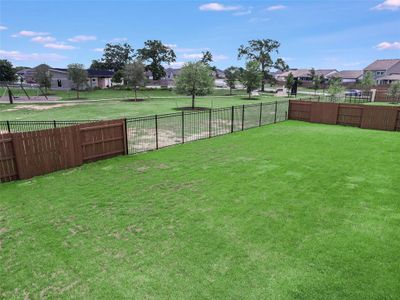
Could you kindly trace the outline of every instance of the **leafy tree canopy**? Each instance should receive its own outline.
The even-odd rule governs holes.
[[[251,96],[251,92],[257,89],[260,85],[261,80],[263,76],[262,72],[260,71],[259,64],[257,61],[250,61],[246,63],[246,67],[241,74],[240,79],[241,83],[245,86],[248,94],[249,94],[249,99]]]
[[[12,82],[16,80],[16,75],[15,71],[11,62],[5,59],[1,59],[0,62],[0,81],[3,82]]]
[[[145,69],[152,72],[153,79],[158,80],[166,75],[165,70],[162,64],[165,63],[169,64],[176,61],[176,55],[172,49],[162,44],[162,42],[158,40],[147,40],[145,44],[144,48],[137,50],[137,54],[139,59],[145,62],[149,62]]]
[[[192,108],[196,107],[195,106],[195,96],[207,95],[211,93],[214,86],[214,79],[211,73],[212,72],[209,66],[201,62],[188,62],[190,63],[185,63],[176,79],[176,91],[178,94],[191,95],[192,97]]]
[[[134,55],[134,50],[128,43],[120,44],[115,44],[107,43],[103,51],[103,57],[99,60],[93,60],[90,68],[100,70],[111,70],[116,71],[120,70],[124,68],[125,64],[129,63],[133,59]]]

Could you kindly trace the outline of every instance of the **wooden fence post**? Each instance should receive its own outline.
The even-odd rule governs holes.
[[[125,151],[125,155],[128,155],[129,154],[128,139],[127,120],[128,119],[124,118],[124,135]]]

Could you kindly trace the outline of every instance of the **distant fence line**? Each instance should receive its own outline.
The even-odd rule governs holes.
[[[20,179],[25,179],[59,170],[78,166],[87,162],[123,154],[132,154],[161,148],[173,145],[217,136],[287,120],[288,116],[289,100],[236,106],[198,111],[183,112],[142,117],[104,121],[0,121],[0,129],[4,133],[0,135],[0,182]]]
[[[361,105],[340,103],[328,103],[291,100],[289,106],[289,119],[317,123],[337,125],[342,125],[358,127],[366,129],[370,129],[394,131],[400,131],[400,107],[392,106]]]

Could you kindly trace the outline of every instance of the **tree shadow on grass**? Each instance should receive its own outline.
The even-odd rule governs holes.
[[[188,107],[180,107],[174,108],[174,110],[181,111],[206,111],[211,110],[210,108],[206,107],[199,107],[197,106],[193,108],[190,106]]]

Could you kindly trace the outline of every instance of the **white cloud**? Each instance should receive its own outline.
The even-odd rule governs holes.
[[[400,0],[385,0],[385,1],[372,8],[374,10],[398,10],[400,7]]]
[[[49,35],[49,33],[45,32],[37,32],[31,31],[23,30],[21,31],[16,35],[21,36],[27,37],[44,36]]]
[[[274,6],[270,6],[265,10],[269,11],[273,11],[286,9],[286,6],[282,5],[272,5]]]
[[[48,43],[52,42],[56,40],[54,37],[48,36],[36,36],[31,39],[32,42],[43,43]]]
[[[74,38],[69,38],[68,41],[73,42],[79,42],[92,41],[97,39],[96,36],[90,35],[78,35],[76,36],[72,37]]]
[[[76,49],[76,47],[69,45],[68,45],[64,43],[49,43],[44,45],[45,48],[48,48],[60,50],[71,50]]]
[[[202,53],[199,53],[187,54],[186,53],[181,56],[185,59],[200,59],[204,56],[203,55]]]
[[[250,7],[249,9],[233,13],[234,16],[241,16],[248,15],[252,13],[252,9]]]
[[[239,6],[230,6],[214,2],[215,3],[209,3],[198,6],[201,11],[233,11],[241,9],[241,7]]]
[[[171,49],[177,48],[177,44],[164,44],[165,46]]]
[[[382,42],[377,45],[376,48],[380,50],[400,50],[400,42],[392,42],[394,43],[386,42]]]
[[[124,37],[116,37],[118,38],[114,38],[110,41],[113,42],[124,42],[128,41],[128,38]]]
[[[0,24],[0,31],[3,31],[9,29],[5,26],[1,26]]]
[[[53,53],[22,53],[18,51],[10,51],[0,50],[0,55],[5,58],[12,60],[19,61],[33,61],[31,60],[43,62],[50,61],[60,61],[66,59],[66,57],[64,56]]]
[[[92,50],[92,51],[99,52],[103,52],[104,50],[104,48],[95,48],[93,49]]]

